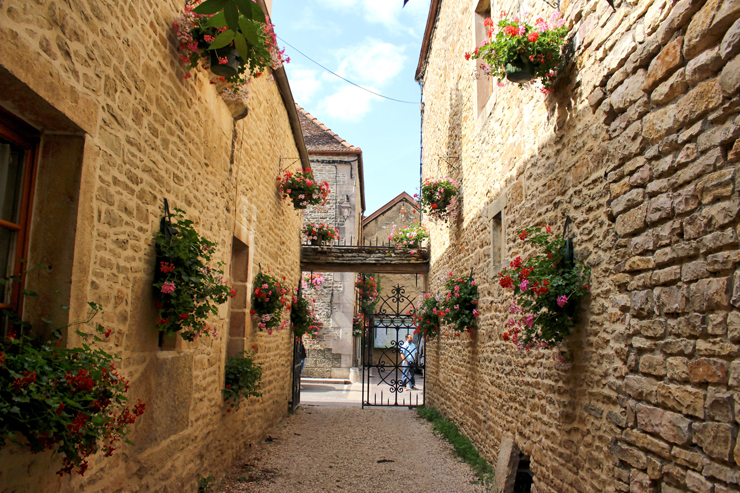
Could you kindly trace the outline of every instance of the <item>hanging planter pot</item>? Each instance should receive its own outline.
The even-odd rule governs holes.
[[[506,64],[506,78],[510,81],[516,83],[523,83],[532,80],[535,76],[535,67],[533,63],[521,56],[518,60],[513,61]]]
[[[303,228],[302,232],[309,242],[311,246],[319,246],[339,240],[339,233],[337,228],[321,223],[306,223]]]
[[[330,191],[327,181],[319,182],[313,176],[311,169],[307,168],[300,171],[292,172],[289,169],[283,170],[283,176],[277,178],[278,185],[281,195],[286,199],[290,199],[295,209],[301,210],[305,209],[309,205],[321,205],[325,204]]]
[[[237,51],[233,46],[228,46],[226,47],[210,51],[210,70],[216,75],[228,78],[237,75],[242,60]],[[221,63],[225,57],[227,63]]]

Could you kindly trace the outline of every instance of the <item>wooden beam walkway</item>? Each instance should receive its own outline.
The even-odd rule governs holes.
[[[301,270],[305,272],[344,272],[394,274],[427,274],[429,270],[429,250],[422,249],[413,254],[406,250],[396,249],[386,246],[373,246],[369,245],[351,246],[332,245],[328,246],[313,246],[303,245],[301,251]]]

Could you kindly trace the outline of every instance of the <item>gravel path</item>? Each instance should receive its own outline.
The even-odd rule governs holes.
[[[371,493],[384,492],[423,493],[436,492],[453,493],[484,492],[483,485],[470,483],[477,479],[471,468],[456,457],[450,444],[433,434],[430,423],[420,418],[415,411],[404,408],[372,408],[363,410],[359,407],[334,406],[301,406],[295,414],[287,418],[271,432],[268,440],[249,451],[238,464],[229,471],[225,480],[212,491],[219,493],[248,492],[334,492]]]

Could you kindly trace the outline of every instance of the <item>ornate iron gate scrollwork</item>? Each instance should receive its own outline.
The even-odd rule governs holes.
[[[416,407],[424,404],[425,396],[423,377],[419,376],[415,384],[420,390],[411,390],[404,387],[405,375],[413,377],[416,370],[424,371],[423,342],[416,334],[413,341],[416,347],[414,364],[409,367],[404,366],[401,354],[406,343],[405,336],[414,333],[413,317],[411,313],[413,302],[405,293],[405,288],[399,285],[393,287],[389,296],[381,297],[373,313],[365,315],[365,329],[362,339],[362,406],[393,406]]]

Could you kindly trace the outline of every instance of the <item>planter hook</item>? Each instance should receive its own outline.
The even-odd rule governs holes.
[[[574,253],[573,238],[565,238],[571,221],[571,216],[566,216],[562,239],[565,240],[562,263],[564,269],[569,270],[573,268],[574,264]]]
[[[171,215],[169,210],[168,199],[164,197],[164,215],[161,219],[160,224],[160,233],[162,233],[168,242],[172,237],[178,233],[177,229],[172,226],[171,219]]]

